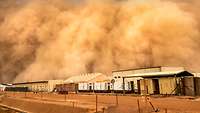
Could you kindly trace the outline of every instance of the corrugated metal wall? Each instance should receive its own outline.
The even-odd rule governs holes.
[[[184,93],[183,91],[184,95],[190,96],[194,96],[195,95],[194,84],[194,77],[184,77],[183,80],[183,87]]]
[[[140,81],[141,95],[151,94],[155,93],[153,91],[153,86],[152,79],[141,79]]]
[[[175,94],[177,93],[173,90],[176,88],[176,81],[174,77],[169,77],[165,78],[160,78],[159,81],[160,94]]]
[[[195,91],[197,96],[200,96],[200,77],[195,77],[194,80],[195,87]]]
[[[57,84],[63,84],[65,82],[62,80],[49,80],[48,83],[48,92],[49,92],[53,91]]]

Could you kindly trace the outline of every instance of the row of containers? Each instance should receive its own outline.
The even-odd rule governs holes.
[[[141,68],[137,69],[119,70],[112,72],[112,76],[108,76],[104,74],[100,73],[92,73],[75,76],[70,77],[65,80],[51,80],[28,82],[18,83],[14,83],[11,85],[4,88],[4,90],[9,91],[27,91],[38,92],[42,91],[47,92],[57,92],[62,94],[71,93],[85,93],[83,92],[92,93],[123,93],[123,94],[127,93],[145,95],[186,95],[191,96],[200,95],[200,77],[196,76],[193,74],[187,71],[182,67],[163,67],[159,66],[161,67]]]

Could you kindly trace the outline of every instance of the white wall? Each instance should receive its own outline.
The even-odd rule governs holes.
[[[79,90],[89,90],[89,88],[88,83],[78,83],[78,86]]]
[[[124,78],[125,86],[125,90],[131,91],[129,90],[131,90],[131,86],[130,82],[133,81],[134,83],[134,88],[136,91],[138,87],[137,86],[137,80],[143,79],[140,77],[134,77],[132,78]],[[114,83],[114,90],[123,90],[123,78],[122,77],[120,78],[114,78],[115,82]]]
[[[117,78],[116,80],[115,78],[114,86],[114,90],[123,90],[123,78]],[[126,79],[124,80],[125,86],[125,90],[130,90],[129,86],[128,85],[128,80]]]
[[[200,77],[200,73],[191,73],[195,76],[193,77]]]
[[[137,90],[138,90],[138,87],[137,80],[143,79],[140,77],[136,77],[132,78],[124,78],[129,82],[133,81],[134,85],[134,89]],[[129,86],[129,87],[131,91],[131,86]],[[130,85],[131,85],[131,84],[130,83]]]
[[[97,90],[108,90],[108,83],[110,84],[110,90],[112,90],[112,84],[110,82],[96,82],[98,83],[94,83],[94,89]]]

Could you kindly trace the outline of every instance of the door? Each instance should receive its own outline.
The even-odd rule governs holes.
[[[141,93],[140,82],[140,80],[137,80],[137,90],[138,88],[137,93],[140,94]]]
[[[108,83],[108,91],[110,91],[110,83]]]
[[[89,83],[89,91],[92,91],[92,85],[93,84]]]
[[[134,81],[130,81],[131,88],[131,92],[134,93],[135,92],[134,89]]]
[[[153,84],[153,90],[154,94],[160,94],[159,85],[159,80],[158,79],[154,79],[152,80]]]

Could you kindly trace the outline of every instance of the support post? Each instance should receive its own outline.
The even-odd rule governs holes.
[[[94,82],[93,85],[93,93],[95,93],[95,91],[94,86],[95,88]]]
[[[125,79],[124,81],[125,78],[123,76],[123,95],[125,95]]]

